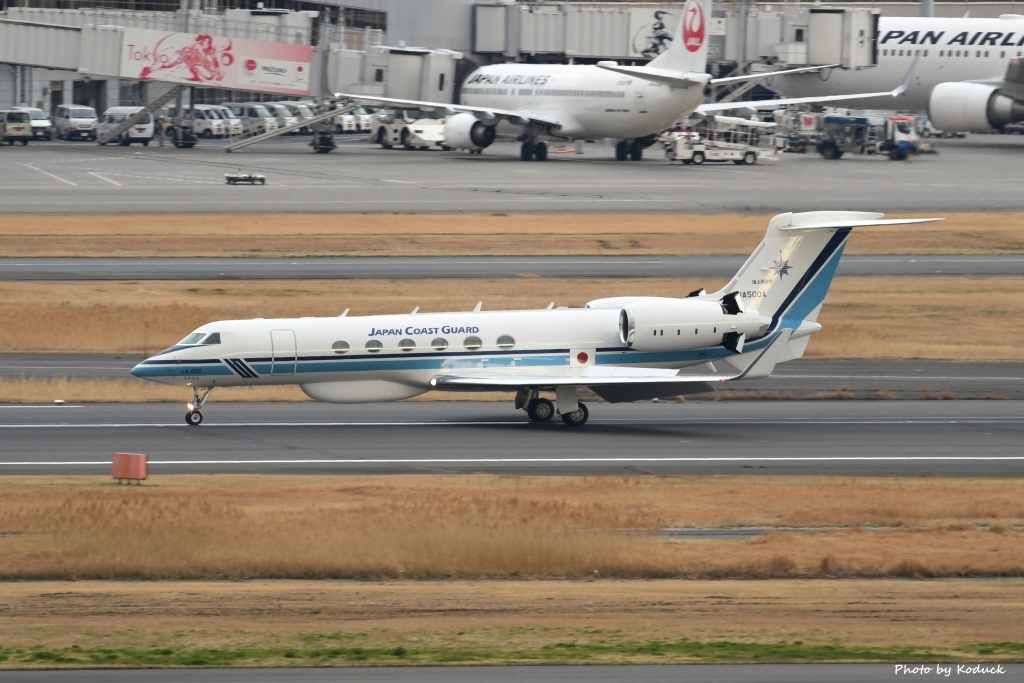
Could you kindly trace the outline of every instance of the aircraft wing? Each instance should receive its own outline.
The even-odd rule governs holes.
[[[561,372],[544,374],[484,371],[471,370],[439,374],[431,379],[429,384],[436,389],[471,390],[517,390],[521,388],[553,389],[559,386],[585,386],[610,402],[631,401],[660,397],[708,392],[713,390],[716,384],[742,379],[751,373],[755,377],[767,376],[779,359],[776,353],[770,353],[774,346],[784,349],[792,331],[787,330],[775,336],[763,349],[738,356],[736,358],[751,357],[744,370],[734,374],[690,373],[668,369],[627,367],[623,366],[589,366],[582,368],[566,368]]]
[[[471,113],[481,120],[488,121],[496,119],[505,119],[516,125],[526,125],[530,123],[538,123],[555,128],[561,128],[564,122],[558,120],[551,116],[526,110],[509,110],[493,108],[476,107],[458,104],[408,100],[367,95],[336,93],[335,98],[340,99],[349,99],[369,103],[374,103],[442,112],[448,115],[459,113]]]
[[[820,103],[856,99],[888,97],[898,97],[900,93],[895,90],[893,91],[823,96],[818,96],[764,100],[718,103],[706,103],[698,106],[695,111],[699,113],[710,113],[735,109],[747,108],[756,109],[774,109],[785,105],[807,103]]]

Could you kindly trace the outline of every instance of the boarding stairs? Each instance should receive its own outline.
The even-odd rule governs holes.
[[[260,142],[318,123],[349,112],[362,105],[350,99],[344,98],[330,101],[327,106],[333,103],[338,107],[316,115],[311,119],[245,139],[231,144],[225,147],[224,151],[229,153]]]
[[[122,134],[138,122],[159,109],[176,97],[183,91],[186,86],[180,85],[173,85],[164,92],[164,93],[148,103],[138,112],[130,116],[123,122],[99,137],[97,141],[101,146],[119,138]]]

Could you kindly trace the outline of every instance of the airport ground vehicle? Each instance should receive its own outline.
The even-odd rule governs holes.
[[[237,173],[225,174],[225,178],[226,184],[234,185],[241,183],[246,183],[252,185],[265,185],[267,179],[262,174],[246,173],[239,172]]]
[[[665,155],[671,161],[680,161],[684,164],[702,164],[706,162],[732,162],[736,164],[752,165],[761,160],[775,161],[773,141],[775,124],[734,117],[712,116],[694,130],[669,133],[664,143]]]
[[[335,131],[339,133],[371,133],[373,125],[373,113],[365,107],[360,107],[352,111],[339,115],[334,119],[335,123]]]
[[[97,136],[98,117],[94,108],[83,105],[63,104],[56,108],[53,120],[55,135],[58,139],[69,140],[76,137],[82,139],[95,140]]]
[[[231,137],[239,136],[243,135],[244,129],[241,119],[227,106],[215,105],[205,105],[218,114],[225,123],[226,134]]]
[[[435,112],[415,109],[382,109],[373,114],[372,121],[371,139],[387,150],[398,144],[407,149],[426,149],[430,147],[443,147],[445,119],[441,114]]]
[[[147,147],[154,136],[154,120],[152,115],[146,115],[127,130],[122,133],[118,139],[118,145],[127,146],[134,142],[138,142]],[[108,108],[103,114],[97,128],[97,136],[101,136],[108,130],[114,128],[125,121],[128,117],[141,111],[143,107],[133,106],[120,106]],[[99,143],[103,145],[107,143]]]
[[[864,115],[862,116],[826,116],[822,118],[822,135],[816,150],[826,159],[837,160],[847,153],[859,155],[886,155],[893,161],[903,160],[920,151],[920,140],[916,130],[915,117],[903,115],[881,117]]]
[[[235,103],[227,102],[222,105],[229,108],[233,114],[241,120],[244,135],[257,135],[278,130],[277,120],[263,104],[254,102],[242,103]]]
[[[27,112],[30,114],[31,120],[30,124],[32,129],[33,139],[51,140],[53,136],[53,124],[50,115],[41,109],[33,107],[21,106],[17,106],[13,109]]]
[[[281,103],[266,102],[262,104],[275,118],[278,129],[284,128],[290,126],[295,125],[298,121],[297,117],[293,115],[289,108]]]
[[[0,122],[2,122],[3,141],[12,146],[17,142],[21,142],[22,145],[26,145],[32,140],[33,136],[31,126],[31,118],[28,112],[17,110],[0,110]]]
[[[211,105],[201,105],[197,104],[190,108],[183,108],[182,113],[186,120],[192,119],[192,132],[197,136],[204,138],[225,137],[225,123],[217,112],[212,110]],[[174,106],[167,108],[167,121],[173,121],[176,117],[176,110]]]
[[[314,111],[314,105],[306,102],[288,101],[290,102],[282,102],[274,103],[286,108],[295,119],[297,123],[306,123],[315,116]],[[298,133],[302,135],[311,133],[311,128],[307,125],[299,129]]]

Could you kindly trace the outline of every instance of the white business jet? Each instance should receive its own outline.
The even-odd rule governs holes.
[[[706,73],[708,38],[707,20],[711,10],[711,0],[686,0],[677,30],[667,50],[643,67],[620,66],[615,62],[600,62],[596,65],[551,65],[507,64],[481,67],[465,80],[461,92],[462,105],[337,93],[337,97],[401,107],[437,111],[445,114],[444,137],[446,147],[478,153],[493,143],[498,133],[517,134],[522,138],[520,159],[544,161],[548,155],[548,142],[605,138],[614,144],[617,160],[641,160],[644,148],[655,142],[653,137],[693,111],[710,112],[753,106],[764,107],[765,101],[701,104],[714,86],[767,77],[765,73],[715,79]],[[892,95],[892,87],[882,92],[820,96],[772,101],[771,106]],[[815,71],[823,67],[808,67],[775,74]]]
[[[827,69],[816,74],[784,75],[772,79],[771,87],[787,95],[801,96],[828,95],[853,92],[881,86],[909,71],[902,97],[894,100],[846,101],[843,106],[920,111],[927,110],[933,126],[945,131],[988,131],[1024,120],[1024,15],[1004,15],[998,18],[881,17],[879,23],[878,65],[872,69],[843,71]]]
[[[815,212],[777,215],[770,223],[763,241],[729,283],[713,295],[700,290],[682,298],[623,297],[592,300],[585,307],[511,311],[474,311],[350,317],[232,320],[203,325],[175,345],[137,364],[130,374],[159,383],[191,387],[194,393],[186,414],[187,424],[198,425],[204,420],[200,410],[215,387],[297,384],[312,399],[335,403],[383,402],[409,398],[431,391],[514,391],[515,405],[536,422],[547,422],[558,413],[567,425],[578,426],[587,422],[589,411],[578,399],[578,389],[585,387],[612,403],[704,392],[731,381],[768,377],[777,363],[801,357],[811,335],[822,329],[816,321],[851,228],[925,222],[933,219],[883,220],[883,213]],[[684,372],[684,368],[721,361],[730,372]],[[541,396],[541,392],[554,392],[556,402]]]

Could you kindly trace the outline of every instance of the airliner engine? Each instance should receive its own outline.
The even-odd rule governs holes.
[[[472,114],[463,112],[447,118],[443,132],[445,145],[457,149],[482,149],[488,147],[494,142],[496,135],[494,123],[487,125]]]
[[[759,334],[765,326],[756,310],[746,310],[735,292],[726,295],[719,300],[661,300],[639,301],[623,306],[620,313],[620,341],[630,349],[653,352],[686,350],[720,345],[740,354],[747,336]]]
[[[929,99],[928,110],[929,117],[936,128],[946,131],[982,131],[1001,128],[1007,124],[1024,121],[1024,102],[1002,93],[996,86],[978,83],[962,82],[945,82],[934,87]]]

